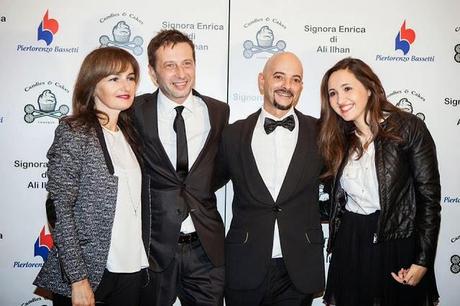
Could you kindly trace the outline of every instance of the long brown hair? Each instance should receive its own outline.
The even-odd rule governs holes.
[[[326,170],[321,177],[325,178],[329,178],[336,175],[342,161],[350,152],[356,152],[359,159],[364,152],[364,148],[355,132],[360,133],[352,122],[348,122],[342,119],[332,108],[329,101],[328,82],[331,75],[338,70],[346,70],[352,73],[356,78],[370,93],[365,109],[365,123],[369,126],[374,140],[377,136],[397,141],[402,140],[397,133],[395,124],[391,121],[389,121],[384,131],[380,124],[384,119],[393,113],[401,111],[388,101],[386,97],[385,91],[378,77],[366,63],[359,59],[353,58],[345,58],[338,62],[331,68],[327,71],[323,77],[320,88],[321,100],[320,132],[318,141],[320,150],[326,164]]]
[[[139,66],[135,58],[128,52],[122,49],[114,47],[105,47],[94,50],[87,55],[83,61],[75,83],[72,100],[72,115],[63,119],[73,127],[80,126],[88,129],[100,124],[98,119],[108,120],[107,114],[96,109],[94,97],[96,86],[103,78],[113,74],[118,74],[127,71],[131,66],[135,76],[136,85],[138,83],[140,73]],[[132,126],[131,119],[129,115],[131,108],[119,113],[118,125],[127,139],[134,151],[138,152],[138,145],[136,139],[136,134]]]

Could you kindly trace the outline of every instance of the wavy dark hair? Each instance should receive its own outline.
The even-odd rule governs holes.
[[[93,128],[100,124],[98,120],[108,120],[108,115],[105,113],[96,109],[94,97],[96,86],[103,78],[113,74],[118,74],[127,71],[131,66],[135,76],[135,83],[138,84],[140,73],[139,65],[134,57],[128,52],[122,49],[114,47],[105,47],[94,50],[87,55],[83,61],[75,83],[72,100],[72,115],[63,119],[73,127]],[[128,142],[136,153],[139,153],[139,148],[136,131],[134,130],[129,113],[131,112],[132,105],[129,109],[120,112],[118,120],[118,125],[127,139]]]
[[[397,134],[397,126],[393,121],[389,120],[386,125],[384,130],[381,125],[385,118],[396,112],[402,112],[398,108],[389,102],[386,97],[385,91],[378,77],[366,63],[359,59],[353,58],[345,58],[338,62],[326,72],[322,79],[320,90],[321,100],[320,130],[318,142],[320,150],[326,165],[326,169],[322,176],[324,178],[330,178],[336,175],[342,161],[346,156],[352,152],[356,152],[359,159],[364,152],[364,148],[355,132],[360,133],[357,129],[353,122],[348,122],[344,120],[334,111],[329,102],[328,83],[329,79],[334,72],[341,70],[346,70],[352,73],[356,78],[370,93],[365,109],[365,123],[369,126],[374,139],[377,137],[387,138],[397,142],[401,141],[401,137]]]

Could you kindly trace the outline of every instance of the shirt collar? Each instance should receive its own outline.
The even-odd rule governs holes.
[[[282,120],[291,115],[294,115],[294,119],[296,119],[295,113],[294,111],[294,107],[291,107],[287,113],[283,116],[279,118],[276,117],[272,115],[264,109],[264,108],[262,105],[261,112],[261,113],[259,117],[260,119],[260,124],[264,125],[265,118],[269,118],[278,121]]]
[[[191,92],[184,102],[181,104],[175,102],[170,99],[165,95],[163,93],[160,89],[158,95],[158,102],[160,110],[163,113],[172,114],[176,115],[175,107],[180,106],[184,106],[184,110],[186,110],[192,113],[193,113],[195,104],[194,102],[194,98]]]

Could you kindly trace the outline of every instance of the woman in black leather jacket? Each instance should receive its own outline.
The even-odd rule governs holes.
[[[324,299],[326,304],[341,306],[383,306],[436,305],[439,298],[433,268],[440,223],[440,186],[435,144],[423,121],[415,116],[400,110],[388,102],[379,79],[367,64],[358,59],[345,58],[326,72],[321,85],[321,126],[319,145],[327,167],[323,177],[332,181],[330,224],[330,234],[327,251],[332,254],[328,275],[328,281]]]

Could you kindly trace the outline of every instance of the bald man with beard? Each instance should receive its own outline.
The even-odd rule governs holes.
[[[225,242],[226,272],[226,286],[225,293],[227,306],[250,306],[263,305],[290,306],[311,305],[313,297],[324,289],[324,266],[323,251],[324,239],[321,227],[318,204],[319,190],[319,177],[322,165],[316,142],[317,130],[317,119],[305,115],[295,109],[303,87],[303,67],[297,56],[289,52],[282,52],[274,55],[268,60],[258,78],[258,86],[264,100],[262,108],[245,119],[238,121],[227,127],[224,131],[218,157],[217,188],[230,180],[233,184],[234,196],[232,205],[233,217]]]

